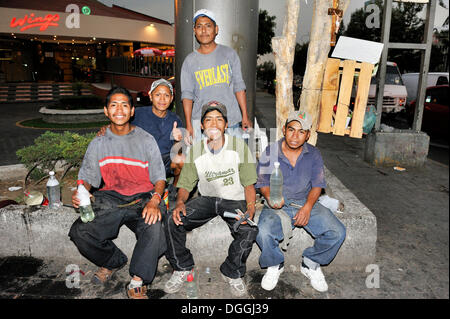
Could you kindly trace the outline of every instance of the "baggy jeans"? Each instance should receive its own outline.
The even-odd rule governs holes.
[[[245,212],[246,210],[246,201],[241,201],[227,200],[215,197],[199,196],[192,199],[186,203],[186,216],[180,213],[181,220],[183,224],[178,226],[174,223],[171,213],[167,215],[168,220],[164,223],[168,249],[167,247],[166,256],[175,271],[188,271],[194,268],[194,260],[190,251],[186,246],[186,232],[201,226],[217,216],[221,216],[230,229],[233,240],[228,249],[228,255],[220,267],[220,271],[226,276],[234,279],[244,277],[246,270],[246,261],[251,251],[253,243],[257,235],[258,231],[258,227],[252,227],[247,224],[241,224],[235,233],[233,229],[233,225],[236,219],[223,217],[224,211],[234,212],[238,208]],[[221,246],[216,249],[221,249]]]
[[[345,227],[328,208],[325,207],[318,202],[316,202],[311,211],[310,218],[307,225],[303,226],[306,231],[314,237],[314,246],[306,248],[303,252],[303,256],[320,265],[328,265],[335,257],[346,236],[346,231]],[[272,209],[265,206],[262,211],[258,223],[259,232],[256,239],[257,243],[261,250],[259,261],[262,268],[278,265],[284,261],[284,255],[279,246],[279,242],[283,240],[283,235],[280,217],[273,213]],[[285,202],[285,204],[282,208],[292,219],[295,216],[299,209],[289,205],[293,203],[303,206],[306,200],[294,201],[290,200]],[[291,219],[293,229],[295,220]]]
[[[137,241],[132,254],[129,270],[131,276],[139,276],[146,285],[153,280],[156,273],[158,259],[166,251],[166,243],[161,220],[152,225],[147,225],[142,217],[142,211],[152,194],[147,192],[130,196],[125,196],[113,191],[95,191],[95,200],[92,204],[95,215],[95,220],[84,224],[79,217],[70,228],[69,236],[83,256],[99,267],[110,269],[118,268],[126,264],[128,260],[127,256],[116,246],[112,240],[117,238],[121,226],[125,224],[129,229],[135,233]],[[137,199],[143,199],[138,203],[124,207],[116,207],[120,205],[127,204]],[[161,214],[165,216],[165,206],[163,202],[160,206]]]

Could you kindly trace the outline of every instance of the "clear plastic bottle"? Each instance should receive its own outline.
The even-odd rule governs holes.
[[[197,288],[192,272],[191,274],[188,274],[187,279],[186,289],[187,299],[198,299]]]
[[[270,179],[270,203],[272,206],[281,204],[283,199],[283,176],[280,167],[280,163],[275,161],[274,165],[274,169],[271,174]]]
[[[78,186],[77,191],[77,196],[80,201],[79,209],[81,221],[85,223],[92,221],[95,217],[95,215],[91,205],[90,196],[90,194],[84,186],[83,184],[83,180],[78,180],[77,183]]]
[[[46,185],[47,189],[47,195],[49,203],[49,207],[52,208],[57,208],[61,206],[62,205],[61,200],[61,196],[60,185],[58,181],[55,176],[55,172],[50,170],[49,175],[49,179]]]

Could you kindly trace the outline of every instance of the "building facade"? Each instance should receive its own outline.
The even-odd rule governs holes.
[[[72,0],[60,0],[56,1],[44,0],[18,0],[12,1],[0,0],[0,82],[31,82],[54,81],[68,82],[79,81],[93,81],[98,71],[107,71],[114,61],[130,61],[131,57],[135,62],[129,62],[126,70],[138,74],[140,71],[133,56],[135,50],[146,47],[154,47],[162,50],[173,49],[175,40],[174,27],[169,22],[114,5],[109,7],[95,0],[76,1]]]

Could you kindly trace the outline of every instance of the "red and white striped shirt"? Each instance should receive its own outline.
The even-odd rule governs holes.
[[[112,190],[126,196],[152,191],[157,180],[166,180],[165,170],[157,144],[153,136],[138,127],[137,127],[127,135],[121,136],[115,135],[108,129],[103,137],[97,137],[90,143],[85,155],[79,174],[78,178],[86,181],[93,186],[98,188],[103,178],[104,184],[101,190]]]

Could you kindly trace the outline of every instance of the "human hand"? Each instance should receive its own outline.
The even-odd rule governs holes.
[[[186,134],[184,138],[184,141],[186,145],[191,145],[193,144],[194,134],[193,127],[191,125],[187,125],[186,128]]]
[[[305,205],[299,209],[297,213],[293,218],[295,220],[294,225],[297,226],[304,226],[308,224],[310,216],[311,209],[309,206]]]
[[[244,213],[247,214],[248,212],[248,219],[252,220],[253,221],[256,210],[255,205],[250,205],[248,206],[247,207],[247,211]],[[241,224],[247,224],[248,222],[246,221]]]
[[[270,207],[274,209],[280,209],[284,206],[285,202],[283,197],[281,201],[282,202],[275,204],[273,204],[270,199],[270,198],[271,197],[267,198],[267,203],[269,206]]]
[[[110,127],[110,124],[107,125],[103,126],[102,126],[99,131],[98,131],[96,136],[99,137],[104,136],[106,132],[106,129]]]
[[[155,201],[155,197],[152,197],[150,201],[149,200],[142,212],[142,218],[146,219],[145,220],[145,223],[150,225],[154,224],[159,221],[161,221],[162,216],[159,207],[159,203],[157,202],[157,198]]]
[[[246,129],[251,128],[253,127],[251,122],[249,120],[247,116],[243,116],[242,121],[242,129],[244,130],[248,130]]]
[[[79,208],[80,201],[77,196],[77,189],[75,189],[72,194],[72,204],[74,208]]]
[[[172,214],[172,218],[175,224],[178,226],[183,224],[181,220],[180,213],[180,212],[184,215],[182,216],[186,216],[186,211],[185,204],[182,202],[177,202],[176,207],[173,209]]]
[[[181,129],[177,128],[177,123],[176,120],[173,124],[172,135],[175,141],[177,141],[177,142],[181,140],[183,136]]]

